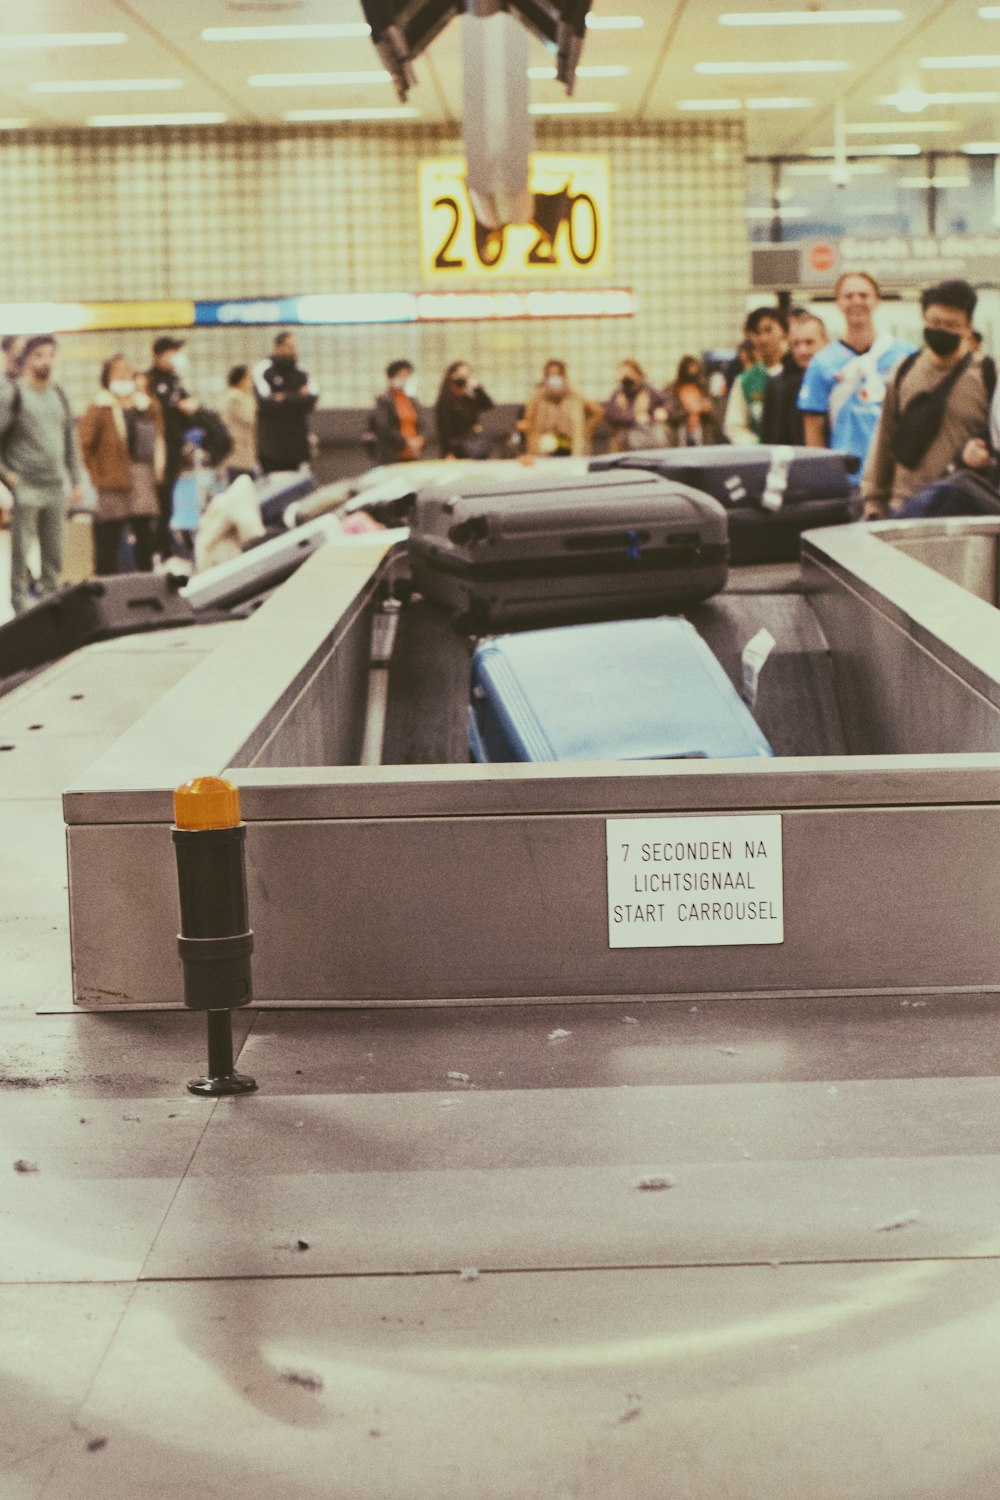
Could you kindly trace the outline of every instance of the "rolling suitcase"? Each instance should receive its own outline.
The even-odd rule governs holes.
[[[735,565],[748,563],[794,561],[798,558],[800,534],[805,530],[857,520],[859,509],[851,472],[856,465],[855,456],[842,452],[804,447],[719,445],[696,448],[643,450],[593,459],[591,469],[595,472],[617,469],[646,469],[710,495],[725,506],[729,519],[730,561]]]
[[[471,754],[476,762],[523,762],[681,758],[754,758],[772,755],[771,748],[725,672],[692,625],[683,619],[656,618],[574,626],[502,636],[482,643],[474,653],[469,717]]]
[[[252,542],[239,555],[209,567],[202,573],[195,573],[185,586],[184,595],[187,602],[198,613],[208,609],[230,608],[274,588],[292,575],[319,547],[341,535],[339,521],[329,518],[321,518],[272,537],[266,536],[258,542]]]
[[[657,613],[701,600],[724,588],[728,570],[727,520],[723,507],[706,496],[647,472],[533,475],[517,469],[510,478],[462,476],[455,488],[442,482],[419,491],[408,542],[414,587],[426,597],[444,605],[476,633],[510,623]]]
[[[292,471],[271,473],[256,481],[255,486],[262,520],[265,526],[279,526],[283,524],[284,513],[289,506],[311,494],[317,489],[317,483],[314,476],[309,472]]]
[[[57,660],[87,644],[125,634],[194,624],[193,609],[178,591],[185,581],[170,574],[133,573],[98,577],[64,588],[33,606],[0,628],[0,677]]]

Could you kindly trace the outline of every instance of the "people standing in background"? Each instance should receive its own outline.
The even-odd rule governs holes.
[[[198,410],[198,403],[185,388],[182,377],[186,371],[186,358],[183,340],[171,335],[160,335],[152,344],[153,363],[147,374],[149,394],[159,403],[164,425],[165,461],[162,477],[157,488],[160,518],[157,540],[157,551],[166,558],[171,551],[170,528],[174,485],[181,470],[185,431],[190,417]]]
[[[79,439],[83,458],[98,496],[94,523],[95,569],[98,576],[119,573],[121,546],[126,527],[130,527],[134,538],[136,567],[141,571],[152,571],[159,511],[155,482],[157,452],[162,450],[162,417],[147,395],[145,412],[132,408],[137,395],[135,371],[126,356],[119,353],[106,360],[100,372],[100,388],[80,420]]]
[[[799,395],[799,407],[804,413],[805,442],[808,446],[829,447],[854,453],[863,468],[878,424],[888,377],[903,357],[914,352],[914,346],[889,334],[878,334],[873,320],[881,295],[877,281],[868,272],[845,272],[835,283],[835,301],[845,321],[845,333],[821,350],[809,364]]]
[[[862,477],[862,493],[865,520],[887,515],[914,516],[955,513],[952,500],[938,493],[938,480],[947,485],[952,476],[947,472],[960,462],[977,469],[981,458],[990,459],[985,442],[989,429],[990,404],[997,384],[995,364],[972,350],[972,320],[978,299],[974,288],[965,280],[950,280],[926,289],[920,298],[924,319],[924,349],[903,359],[887,380],[881,414]]]
[[[257,459],[258,443],[258,408],[252,372],[247,364],[239,364],[232,367],[228,375],[227,390],[220,404],[220,415],[230,433],[233,444],[227,463],[227,477],[230,483],[243,474],[254,479],[260,472]]]
[[[722,443],[723,435],[704,376],[701,361],[694,355],[684,355],[679,362],[674,382],[668,387],[664,395],[666,421],[672,446],[700,446]]]
[[[565,361],[554,359],[545,362],[542,379],[527,404],[523,421],[526,454],[537,456],[581,456],[589,453],[592,433],[604,416],[604,408],[586,399],[570,385]]]
[[[465,459],[484,459],[490,456],[490,444],[483,432],[481,418],[484,412],[493,408],[494,404],[479,382],[475,380],[467,361],[456,361],[448,366],[442,381],[435,408],[436,429],[441,456]]]
[[[254,376],[258,405],[257,457],[264,472],[294,471],[309,463],[310,456],[309,427],[308,419],[318,400],[318,394],[312,387],[308,373],[298,365],[298,348],[295,334],[280,331],[274,339],[272,357],[257,367]]]
[[[370,423],[372,459],[375,466],[414,461],[420,458],[425,446],[425,439],[421,431],[421,416],[416,400],[415,367],[406,359],[398,359],[391,362],[386,369],[387,389],[376,397]]]
[[[789,349],[792,359],[791,365],[769,379],[765,393],[762,426],[762,441],[766,443],[799,446],[805,445],[804,416],[798,406],[798,398],[805,373],[813,357],[829,343],[829,336],[823,320],[803,308],[789,314]]]
[[[618,385],[604,405],[604,420],[610,432],[610,451],[621,452],[636,448],[664,445],[667,440],[666,430],[655,414],[663,410],[663,397],[649,382],[644,371],[637,361],[625,358],[618,367]]]
[[[0,353],[2,353],[4,366],[3,377],[9,381],[16,380],[18,372],[18,362],[25,341],[22,335],[8,335],[0,339]],[[13,504],[13,496],[7,487],[0,482],[0,528],[7,527]]]
[[[793,365],[787,343],[788,322],[786,314],[776,306],[760,306],[747,316],[744,332],[752,343],[756,357],[755,362],[742,372],[731,389],[724,418],[724,434],[730,442],[737,445],[753,445],[761,441],[764,400],[768,380]]]
[[[15,380],[18,375],[18,364],[25,342],[24,337],[19,335],[6,335],[0,341],[0,352],[3,356],[4,366],[4,376],[9,380]]]
[[[11,601],[15,615],[26,607],[28,583],[27,549],[31,539],[37,535],[41,556],[41,593],[55,593],[60,582],[66,504],[79,505],[83,497],[81,483],[83,472],[72,414],[65,392],[52,379],[57,347],[51,334],[28,338],[21,353],[19,378],[0,381],[0,476],[13,498],[11,514]]]

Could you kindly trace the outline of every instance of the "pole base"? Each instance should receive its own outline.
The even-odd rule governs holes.
[[[219,1097],[233,1095],[250,1094],[258,1089],[257,1082],[250,1076],[234,1072],[224,1075],[199,1077],[188,1082],[187,1089],[192,1094],[204,1097]]]

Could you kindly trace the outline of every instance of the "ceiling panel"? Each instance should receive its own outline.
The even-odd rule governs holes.
[[[959,150],[966,141],[990,141],[1000,136],[1000,23],[979,16],[980,0],[903,0],[892,8],[868,0],[797,0],[801,10],[899,11],[899,18],[873,24],[723,25],[720,16],[761,12],[773,20],[796,3],[788,0],[594,0],[594,15],[603,20],[633,16],[644,22],[638,29],[589,31],[573,104],[610,106],[608,119],[675,119],[738,114],[744,121],[751,155],[794,153],[831,147],[835,103],[843,99],[852,147],[915,143],[922,149]],[[233,121],[282,123],[293,110],[388,110],[399,104],[390,82],[354,78],[260,87],[249,82],[255,75],[373,74],[381,67],[368,38],[209,41],[203,38],[205,28],[362,23],[361,0],[16,0],[0,7],[0,118],[22,119],[39,126],[84,124],[95,115],[216,112]],[[458,120],[462,102],[460,22],[453,22],[420,59],[409,105],[423,121]],[[4,48],[4,37],[69,32],[124,32],[127,41],[115,46]],[[61,92],[51,88],[78,80],[176,79],[180,88],[136,92]],[[902,91],[996,94],[996,99],[926,102],[917,113],[903,113],[884,98]],[[764,74],[704,73],[699,64],[843,64],[837,71],[786,71]],[[532,83],[532,98],[543,107],[567,102],[562,86],[541,77]],[[923,59],[959,57],[993,61],[977,67],[922,67]],[[536,40],[531,47],[531,67],[543,68],[552,58]],[[590,68],[626,69],[622,76],[587,77]],[[702,111],[683,106],[714,101],[737,100]],[[768,107],[787,98],[806,102],[780,108]]]

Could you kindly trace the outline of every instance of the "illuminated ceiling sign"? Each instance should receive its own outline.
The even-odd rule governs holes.
[[[635,316],[636,299],[632,290],[587,288],[557,290],[450,292],[325,293],[269,299],[234,299],[226,301],[175,301],[103,303],[0,303],[0,332],[21,334],[201,327],[320,326],[363,326],[497,320],[555,319]]]
[[[192,301],[178,299],[139,302],[89,303],[59,303],[47,302],[0,304],[0,328],[5,333],[21,334],[138,329],[190,326],[195,320],[195,305]]]
[[[419,166],[419,197],[422,277],[426,282],[448,283],[475,282],[481,287],[493,279],[526,277],[560,280],[607,275],[612,268],[610,165],[604,154],[534,153],[531,158],[529,186],[535,201],[534,221],[491,231],[477,224],[466,187],[464,161],[460,158],[424,160]]]
[[[612,317],[630,317],[636,314],[636,297],[630,290],[579,289],[562,291],[496,292],[448,292],[422,293],[417,296],[418,321],[466,321]]]

